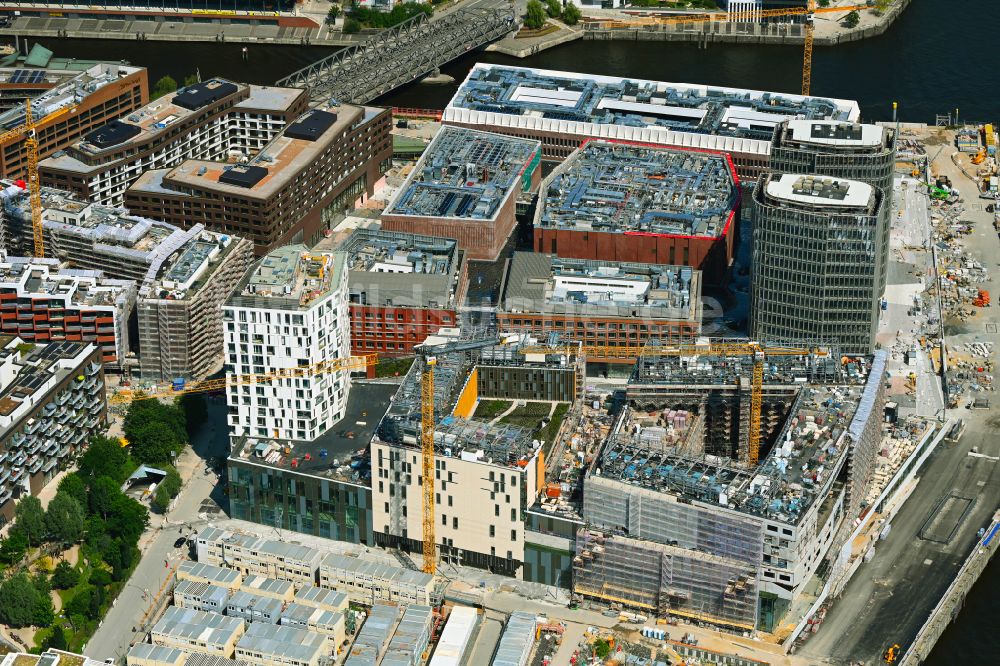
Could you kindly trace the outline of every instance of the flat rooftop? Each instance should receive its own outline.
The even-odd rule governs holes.
[[[451,239],[371,229],[357,229],[336,249],[345,253],[349,276],[350,302],[360,304],[411,307],[452,307],[460,300],[455,293],[463,286],[458,284],[461,253],[455,240]]]
[[[754,360],[753,354],[730,354],[720,351],[728,343],[740,344],[742,340],[734,340],[701,338],[694,344],[678,345],[657,340],[648,341],[644,352],[637,361],[630,382],[630,386],[654,385],[659,386],[675,385],[680,387],[717,385],[734,388],[740,377],[751,377]],[[783,351],[780,355],[768,355],[764,370],[764,382],[792,385],[808,383],[839,383],[843,381],[839,350],[833,345],[818,343],[808,347],[801,345],[785,345],[775,342],[766,346]],[[792,349],[801,349],[803,353],[789,353]]]
[[[510,195],[522,187],[521,176],[535,158],[540,159],[541,144],[537,141],[517,138],[445,125],[440,129],[384,214],[477,220],[490,220],[495,218],[501,206]]]
[[[19,349],[20,339],[4,336],[0,340],[0,357],[6,358],[16,354],[14,361],[15,374],[5,378],[0,387],[0,425],[6,428],[24,413],[17,410],[23,405],[33,406],[36,393],[60,382],[77,369],[83,358],[95,348],[87,343],[63,341],[44,344],[27,344]]]
[[[169,298],[175,300],[182,300],[192,296],[208,283],[226,258],[239,243],[239,239],[229,235],[202,230],[197,236],[189,240],[162,266],[156,283],[147,290],[149,297]]]
[[[32,99],[31,106],[34,119],[38,120],[60,109],[72,109],[79,101],[78,97],[82,90],[91,95],[104,88],[115,84],[121,79],[144,68],[115,63],[97,63],[90,66],[73,78],[66,80]],[[0,127],[6,130],[25,124],[25,109],[22,103],[0,115]],[[64,120],[69,116],[63,116]]]
[[[238,92],[247,90],[248,86],[214,78],[185,87],[156,99],[142,108],[92,131],[69,149],[70,157],[75,150],[86,156],[95,156],[112,149],[118,149],[127,144],[139,144],[154,136],[164,132],[172,125],[198,113],[203,107]]]
[[[697,322],[701,321],[701,272],[688,267],[559,258],[548,254],[517,252],[512,257],[501,308],[510,313],[574,314],[581,316],[631,317]]]
[[[814,97],[723,87],[661,82],[478,63],[473,68],[444,111],[443,122],[495,124],[610,138],[641,140],[632,129],[654,130],[646,138],[660,143],[693,144],[669,133],[710,135],[770,142],[775,126],[786,119],[833,120],[856,121],[861,114],[856,101]],[[737,142],[699,142],[699,147],[710,147],[767,152],[767,147]]]
[[[783,174],[767,177],[765,189],[766,196],[773,201],[804,208],[822,207],[827,208],[858,209],[867,212],[874,210],[875,204],[874,189],[871,185],[858,181],[812,175]]]
[[[8,257],[6,261],[0,262],[0,283],[9,286],[16,285],[25,296],[37,299],[45,297],[67,299],[70,304],[81,308],[96,307],[117,307],[127,312],[132,299],[134,287],[131,281],[105,278],[100,271],[61,268],[55,259],[40,259],[29,257]]]
[[[886,128],[878,125],[832,121],[815,121],[800,119],[787,121],[786,136],[794,143],[817,146],[840,147],[881,147],[887,139],[889,132]]]
[[[282,560],[309,563],[317,559],[321,553],[317,549],[297,543],[264,538],[258,535],[239,530],[228,530],[212,527],[207,527],[198,532],[197,540],[252,551],[256,554],[273,556]],[[287,581],[272,579],[260,576],[251,575],[244,578],[240,589],[276,592],[283,595],[293,584]]]
[[[242,300],[248,298],[258,302],[266,300],[275,303],[269,307],[283,305],[295,309],[306,309],[315,301],[325,296],[339,285],[344,265],[344,255],[340,253],[312,253],[304,244],[281,246],[263,257],[241,281],[229,303],[238,307]]]
[[[244,650],[251,653],[280,656],[282,660],[291,663],[312,663],[327,649],[328,639],[325,635],[303,629],[288,626],[267,624],[263,622],[250,622],[246,632],[237,643],[237,650]]]
[[[739,207],[740,198],[738,177],[730,157],[726,154],[602,141],[588,141],[550,175],[543,186],[535,225],[544,228],[617,233],[692,236],[717,238],[726,235]]]
[[[152,630],[152,634],[161,634],[181,638],[187,641],[194,641],[206,645],[225,645],[238,633],[244,628],[244,621],[239,618],[228,617],[220,614],[170,606],[166,609],[162,617],[154,626]]]
[[[230,458],[270,467],[330,478],[360,485],[368,485],[370,477],[370,460],[368,456],[368,446],[397,389],[396,385],[354,382],[351,386],[344,418],[314,441],[291,441],[248,437],[235,444]]]
[[[319,155],[356,123],[370,121],[382,110],[376,108],[341,105],[308,111],[285,127],[282,132],[246,163],[233,165],[218,161],[188,159],[161,176],[145,173],[130,186],[132,191],[170,192],[187,186],[241,197],[264,200],[276,194],[314,165]],[[180,196],[185,192],[177,191]]]
[[[249,96],[235,105],[236,109],[252,111],[273,111],[277,113],[285,113],[299,97],[309,95],[304,89],[254,85],[252,83],[249,87]]]

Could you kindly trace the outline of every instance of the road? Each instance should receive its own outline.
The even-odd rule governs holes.
[[[470,664],[490,664],[503,628],[503,622],[498,614],[492,614],[487,611],[482,620],[471,654]]]
[[[167,514],[165,522],[161,516],[152,515],[150,526],[140,542],[143,551],[142,559],[94,635],[85,647],[84,654],[88,657],[101,660],[112,658],[123,664],[131,643],[140,637],[133,630],[152,604],[154,597],[163,584],[170,570],[186,553],[183,548],[175,548],[174,543],[181,534],[190,535],[192,523],[199,523],[205,500],[217,503],[221,499],[222,487],[214,473],[206,474],[204,461],[208,458],[227,455],[228,439],[225,421],[225,405],[216,397],[209,397],[209,422],[194,438],[193,446],[184,452],[178,462],[178,468],[186,482],[174,508]]]
[[[995,459],[968,455],[974,447],[987,456],[1000,456],[1000,441],[995,434],[1000,424],[1000,416],[987,410],[973,412],[962,408],[947,413],[967,420],[967,432],[957,444],[941,444],[926,463],[916,489],[894,519],[888,539],[877,543],[875,558],[861,568],[832,607],[818,633],[803,646],[799,653],[827,663],[846,664],[853,660],[876,661],[888,645],[898,643],[906,649],[954,577],[977,538],[977,531],[988,523],[1000,497],[1000,476]],[[992,228],[992,215],[971,202],[964,217],[975,222],[975,230],[965,243],[971,255],[987,264],[996,275],[1000,259],[1000,242]],[[950,495],[977,498],[974,504],[957,525],[936,525],[935,535],[955,533],[950,539],[928,540],[918,535],[939,502]],[[997,307],[986,308],[955,335],[947,337],[949,349],[974,340],[1000,342],[996,332],[1000,317]],[[965,192],[974,192],[974,188],[944,156],[935,165]],[[983,286],[995,293],[993,282]]]

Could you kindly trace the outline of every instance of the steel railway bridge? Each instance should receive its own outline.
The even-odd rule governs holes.
[[[517,27],[513,5],[504,2],[502,6],[471,7],[457,10],[433,19],[422,14],[392,28],[383,31],[357,46],[349,47],[293,73],[277,82],[277,86],[305,88],[309,91],[311,105],[316,106],[334,100],[344,103],[365,104],[402,85],[419,79],[465,53],[501,38]]]

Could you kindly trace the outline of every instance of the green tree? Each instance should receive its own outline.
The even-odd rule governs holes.
[[[91,481],[103,477],[108,477],[120,484],[126,479],[129,473],[128,464],[128,455],[117,440],[97,435],[91,438],[88,449],[81,457],[78,464],[79,473],[84,481]],[[154,401],[138,401],[142,402],[156,402]]]
[[[150,99],[153,100],[175,91],[176,91],[178,86],[176,80],[167,75],[158,80],[150,92]]]
[[[20,561],[24,556],[28,548],[28,543],[27,538],[23,533],[12,529],[6,538],[0,541],[0,562],[9,565]]]
[[[361,23],[356,19],[350,16],[348,16],[345,20],[342,27],[342,32],[345,34],[355,34],[361,31]]]
[[[40,501],[37,497],[28,495],[19,501],[15,509],[15,523],[10,530],[19,532],[24,535],[29,546],[37,546],[44,542],[47,534],[45,522],[45,513]]]
[[[857,10],[853,10],[847,15],[844,20],[844,24],[847,28],[852,29],[856,27],[859,24],[861,16]]]
[[[562,13],[561,18],[566,25],[573,26],[577,24],[582,17],[582,14],[579,8],[572,2],[568,2]]]
[[[102,568],[96,568],[91,571],[89,578],[89,582],[94,586],[103,588],[109,585],[113,582],[109,572]]]
[[[91,512],[102,517],[106,521],[111,512],[115,499],[122,494],[118,483],[114,480],[106,476],[102,476],[93,482],[89,498],[89,507]]]
[[[53,571],[51,578],[51,585],[56,589],[69,589],[75,586],[79,582],[80,576],[79,571],[66,560],[60,560]]]
[[[177,454],[180,444],[178,435],[166,422],[158,421],[144,424],[136,427],[128,438],[131,444],[131,454],[139,462],[156,465],[172,461],[172,454]]]
[[[26,573],[21,572],[8,578],[0,584],[0,622],[16,628],[34,624],[38,602],[38,593]]]
[[[67,493],[59,491],[50,502],[45,515],[46,526],[51,539],[59,545],[67,546],[76,542],[81,538],[85,517],[85,513],[79,502]]]
[[[164,514],[167,512],[170,502],[172,498],[167,489],[162,484],[156,488],[153,500],[151,502],[151,506],[157,513]]]
[[[559,17],[562,11],[562,8],[560,0],[545,0],[545,10],[547,15],[552,18],[556,18]]]
[[[85,617],[89,617],[90,601],[93,590],[93,586],[87,585],[78,590],[65,604],[63,610],[67,616],[76,615],[81,615]]]
[[[601,638],[596,640],[594,643],[594,654],[602,660],[606,659],[610,655],[611,651],[609,642],[605,639]]]
[[[65,476],[59,483],[57,493],[64,493],[72,497],[79,503],[81,507],[86,507],[88,503],[87,495],[88,495],[86,484],[78,472],[74,472]]]
[[[187,87],[199,83],[199,79],[197,74],[189,74],[183,79],[183,83],[184,87]]]
[[[327,17],[327,23],[333,24],[339,16],[341,12],[341,8],[339,5],[333,4],[329,9]]]
[[[67,650],[68,644],[63,630],[61,624],[57,624],[52,628],[52,632],[48,638],[45,645],[47,649],[62,650]]]
[[[830,6],[830,0],[818,0],[817,5],[822,8],[825,8]]]
[[[115,499],[107,523],[109,533],[126,541],[131,545],[137,543],[149,520],[148,509],[135,500],[120,493]]]
[[[544,8],[539,0],[530,0],[527,4],[524,25],[531,29],[539,29],[546,23]]]

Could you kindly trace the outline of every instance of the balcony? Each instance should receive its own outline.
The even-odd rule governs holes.
[[[86,368],[85,373],[88,376],[95,376],[100,372],[101,368],[99,364],[91,362]]]

